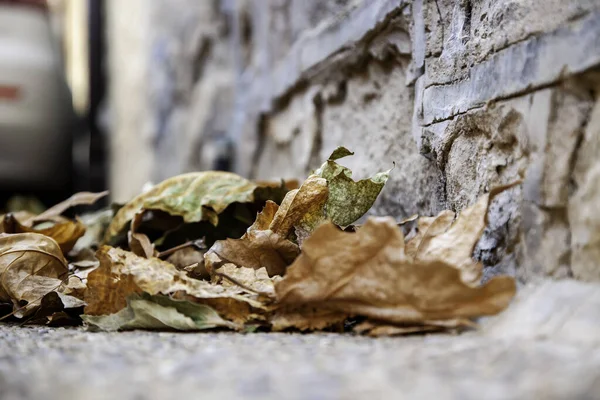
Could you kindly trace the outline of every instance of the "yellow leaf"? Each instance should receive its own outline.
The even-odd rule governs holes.
[[[58,243],[63,254],[67,254],[75,245],[78,240],[85,234],[86,229],[85,225],[78,220],[73,221],[63,217],[57,216],[52,217],[52,226],[41,228],[30,227],[22,224],[11,214],[6,214],[3,220],[3,231],[6,233],[36,233],[51,237]]]

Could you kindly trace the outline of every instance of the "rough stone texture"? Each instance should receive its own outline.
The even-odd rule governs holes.
[[[567,280],[526,287],[508,311],[484,322],[481,331],[457,335],[438,335],[375,339],[335,334],[260,334],[210,333],[186,334],[138,332],[112,333],[91,333],[76,329],[55,329],[0,326],[0,398],[4,400],[39,399],[147,399],[180,398],[224,399],[237,398],[278,399],[371,399],[375,398],[448,399],[595,399],[600,392],[600,293],[598,285]]]
[[[486,264],[485,277],[508,272],[525,282],[545,276],[600,280],[600,220],[597,216],[599,125],[598,99],[600,56],[600,3],[596,0],[546,0],[542,6],[536,0],[337,0],[223,0],[211,2],[178,1],[175,7],[160,0],[149,0],[148,19],[159,27],[144,43],[155,52],[166,42],[163,59],[149,58],[153,74],[150,106],[131,105],[138,114],[116,113],[117,130],[125,132],[139,126],[141,170],[154,163],[155,172],[135,173],[134,178],[148,175],[157,178],[195,168],[208,168],[214,165],[214,155],[227,153],[228,143],[234,143],[232,164],[237,173],[256,178],[302,178],[340,144],[357,152],[345,162],[362,178],[396,163],[391,179],[371,213],[406,217],[413,213],[430,215],[444,208],[460,211],[493,186],[523,179],[523,185],[501,195],[492,206],[489,225],[474,254]],[[118,168],[131,167],[131,153],[122,151],[113,164]],[[113,106],[117,111],[127,105],[118,98]],[[123,184],[115,174],[115,187],[137,188]],[[145,111],[151,122],[150,129],[141,117]],[[116,82],[130,88],[139,81]],[[201,70],[194,81],[192,71]]]
[[[577,148],[572,160],[572,169],[571,184],[573,193],[569,200],[567,212],[572,238],[572,246],[571,263],[574,276],[586,280],[597,280],[600,275],[600,224],[600,215],[598,211],[598,201],[600,193],[600,164],[598,158],[600,147],[600,81],[597,74],[590,74],[591,82],[583,82],[586,86],[590,86],[594,89],[593,94],[595,101],[593,108],[588,115],[587,123],[584,128]]]

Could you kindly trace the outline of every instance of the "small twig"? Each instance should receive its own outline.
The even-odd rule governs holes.
[[[193,247],[200,248],[203,244],[203,239],[199,239],[201,240],[193,240],[174,247],[158,253],[157,257],[160,258],[166,257],[170,255],[179,250],[186,249],[184,248]]]
[[[219,272],[215,272],[214,275],[219,276],[242,288],[243,289],[256,294],[266,296],[270,298],[271,294],[264,292],[258,291],[247,286],[247,285],[243,284],[234,278],[231,277],[223,273]]]

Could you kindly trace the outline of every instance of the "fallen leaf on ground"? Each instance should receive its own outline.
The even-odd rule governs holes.
[[[487,284],[476,288],[466,285],[461,279],[459,270],[442,262],[414,263],[404,254],[404,237],[394,220],[389,218],[369,218],[357,233],[346,233],[329,223],[320,226],[304,244],[303,252],[288,269],[285,278],[275,286],[279,304],[291,306],[311,305],[353,315],[359,315],[391,323],[420,323],[424,321],[469,318],[495,314],[507,307],[516,290],[514,279],[506,276],[492,278]]]
[[[81,320],[78,316],[81,312],[74,309],[83,309],[85,303],[79,299],[57,292],[50,292],[41,299],[39,306],[30,318],[25,321],[29,324],[42,324],[52,326],[72,326],[81,325]]]
[[[395,336],[412,334],[417,333],[426,333],[448,331],[461,331],[469,328],[473,329],[479,327],[475,323],[467,319],[456,319],[454,320],[430,321],[424,321],[423,324],[401,325],[392,325],[368,320],[361,323],[354,327],[353,331],[360,334],[365,334],[372,337],[387,336]]]
[[[60,287],[68,273],[67,263],[57,243],[49,237],[35,233],[22,233],[20,234],[0,234],[0,301],[9,301],[13,303],[14,310],[17,317],[22,317],[34,311],[39,305],[42,298],[50,292],[55,291]]]
[[[126,298],[132,294],[145,292],[151,295],[170,295],[179,299],[184,299],[209,305],[217,310],[223,318],[236,322],[242,322],[251,317],[254,309],[265,308],[264,302],[257,295],[248,293],[237,287],[227,287],[188,277],[186,273],[178,270],[171,264],[156,258],[147,259],[120,249],[103,246],[96,255],[100,262],[100,266],[89,275],[87,283],[88,289],[85,296],[86,303],[85,314],[92,315],[99,315],[115,313],[126,307]]]
[[[233,264],[239,267],[244,267],[256,269],[265,268],[270,276],[283,275],[286,269],[300,253],[298,246],[281,235],[276,233],[270,229],[261,230],[267,226],[272,227],[278,212],[281,208],[277,209],[277,205],[268,201],[263,211],[259,213],[255,222],[240,239],[228,239],[215,242],[205,256],[206,269],[211,272],[226,264]]]
[[[279,275],[283,275],[288,267],[298,255],[300,251],[297,245],[269,230],[265,231],[250,231],[242,239],[228,239],[221,241],[217,241],[211,248],[207,254],[214,254],[219,258],[217,259],[205,256],[206,266],[209,272],[225,264],[231,263],[241,267],[246,267],[255,269],[266,268],[270,276]]]
[[[138,232],[138,229],[142,222],[143,212],[140,212],[135,215],[131,221],[130,225],[130,229],[127,234],[128,238],[129,249],[135,254],[142,257],[148,258],[155,257],[157,253],[154,246],[150,240],[147,235]]]
[[[30,225],[36,222],[41,221],[50,220],[60,215],[70,208],[80,205],[92,205],[102,198],[109,194],[108,190],[100,193],[84,192],[76,193],[69,198],[60,203],[59,203],[36,216],[24,222],[24,225]]]
[[[462,210],[456,218],[453,212],[447,210],[442,212],[436,217],[422,218],[418,220],[419,232],[416,237],[407,243],[407,254],[411,255],[417,262],[426,262],[441,261],[460,270],[463,281],[470,285],[477,285],[481,277],[483,266],[472,258],[473,251],[485,228],[488,209],[494,197],[500,193],[521,182],[516,182],[508,185],[496,187],[480,197],[473,205]]]
[[[86,227],[78,220],[73,221],[59,216],[54,216],[48,227],[29,227],[20,223],[12,214],[6,214],[3,219],[3,232],[15,234],[18,233],[36,233],[51,237],[58,243],[63,253],[66,254],[74,247],[76,242],[85,234]]]
[[[224,287],[231,286],[237,286],[243,289],[266,296],[270,298],[275,298],[274,283],[281,279],[279,276],[274,277],[270,277],[265,267],[257,269],[243,267],[239,267],[233,264],[226,264],[215,271],[212,281],[214,283],[223,285]]]
[[[414,260],[416,258],[422,241],[425,236],[433,237],[445,232],[452,224],[455,218],[456,214],[449,210],[443,210],[438,216],[432,217],[418,217],[416,234],[411,238],[406,240],[405,249],[405,254]],[[431,226],[431,231],[428,230]]]
[[[233,173],[216,171],[206,171],[180,175],[166,180],[155,186],[151,190],[136,197],[118,211],[106,232],[104,240],[106,244],[121,232],[137,213],[144,209],[164,211],[173,216],[181,216],[186,223],[208,221],[216,227],[219,220],[219,215],[230,205],[234,203],[252,203],[259,200],[265,195],[264,201],[279,188],[262,187]]]
[[[324,308],[318,308],[310,306],[291,308],[282,307],[277,309],[270,318],[271,329],[276,332],[291,329],[295,329],[301,331],[312,331],[323,330],[343,323],[349,316],[348,314]]]
[[[114,314],[97,316],[86,315],[82,317],[85,322],[99,330],[108,331],[139,329],[171,329],[183,331],[194,331],[222,327],[236,329],[236,325],[221,318],[213,308],[203,304],[197,304],[186,301],[175,300],[165,296],[151,296],[145,293],[140,295],[134,294],[127,298],[127,307]]]

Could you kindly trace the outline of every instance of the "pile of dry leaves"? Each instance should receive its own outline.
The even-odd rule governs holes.
[[[105,330],[146,329],[197,330],[215,328],[243,331],[266,330],[349,330],[374,336],[472,327],[474,318],[498,313],[508,306],[516,290],[514,279],[507,276],[496,277],[481,286],[482,265],[471,258],[485,225],[490,200],[506,187],[492,190],[458,215],[447,210],[434,217],[414,217],[398,223],[390,217],[369,217],[364,225],[351,225],[369,210],[387,180],[390,171],[379,173],[368,179],[353,181],[351,171],[335,161],[353,153],[339,147],[330,158],[300,185],[292,182],[277,184],[250,181],[231,173],[210,171],[187,174],[168,179],[115,211],[106,211],[73,219],[62,216],[69,207],[93,203],[106,194],[80,193],[38,215],[22,212],[3,215],[0,238],[0,312],[4,319],[16,319],[24,323],[41,323],[53,326],[86,323],[89,328]]]

